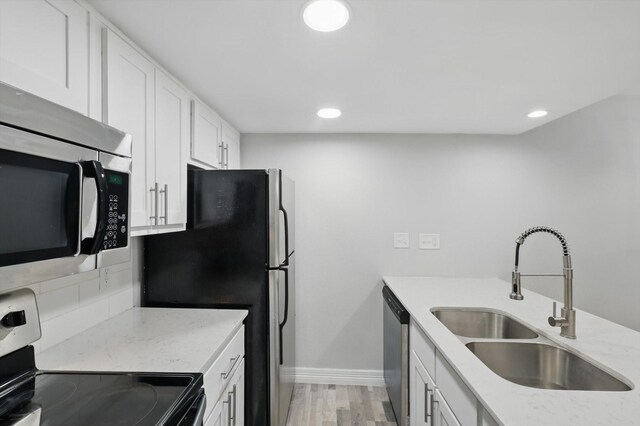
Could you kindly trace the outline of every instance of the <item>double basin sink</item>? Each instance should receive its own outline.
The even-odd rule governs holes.
[[[433,315],[465,344],[468,349],[496,374],[507,380],[520,385],[543,389],[595,391],[629,391],[631,387],[579,355],[555,344],[521,322],[506,314],[482,308],[440,308],[432,310]]]

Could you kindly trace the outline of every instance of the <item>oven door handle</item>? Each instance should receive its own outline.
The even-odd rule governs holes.
[[[197,409],[196,414],[194,418],[193,426],[201,426],[203,425],[204,417],[206,409],[206,396],[203,392],[197,403]]]
[[[93,238],[87,238],[82,241],[82,246],[81,253],[89,255],[98,253],[107,231],[108,211],[108,186],[106,176],[103,168],[100,162],[93,160],[81,163],[84,177],[95,178],[97,189],[97,199],[98,203],[97,212],[97,222]]]

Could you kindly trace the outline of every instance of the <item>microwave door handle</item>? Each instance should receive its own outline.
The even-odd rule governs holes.
[[[94,236],[83,240],[82,245],[82,253],[89,255],[98,253],[107,231],[108,209],[108,185],[104,170],[100,162],[92,160],[93,161],[86,161],[82,163],[85,177],[94,178],[96,182],[98,207],[97,221]]]
[[[82,205],[83,183],[83,176],[84,174],[82,165],[80,163],[76,163],[78,171],[79,188],[78,197],[79,206],[78,211],[78,227],[77,246],[75,254],[74,252],[74,257],[80,255],[82,250]]]
[[[284,313],[284,317],[282,321],[279,325],[279,333],[280,337],[279,339],[280,365],[284,364],[283,363],[283,329],[286,324],[288,320],[289,302],[289,270],[286,268],[281,268],[280,271],[284,272],[285,282],[285,292]]]

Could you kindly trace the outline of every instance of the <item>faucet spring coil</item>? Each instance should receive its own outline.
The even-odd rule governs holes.
[[[564,256],[569,256],[570,252],[567,241],[563,235],[559,231],[549,227],[545,226],[538,226],[527,229],[515,240],[518,245],[522,245],[527,237],[535,233],[542,232],[549,233],[553,235],[558,238],[562,246]]]

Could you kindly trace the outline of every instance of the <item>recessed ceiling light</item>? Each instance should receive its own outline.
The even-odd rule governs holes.
[[[329,119],[336,118],[341,116],[341,112],[339,109],[335,108],[323,108],[319,110],[318,109],[317,115],[322,118]]]
[[[526,117],[533,118],[538,118],[546,116],[548,113],[548,111],[544,110],[535,110],[526,115],[528,116]]]
[[[334,31],[339,29],[346,25],[350,17],[350,13],[346,4],[340,0],[312,0],[305,5],[303,13],[303,19],[306,25],[317,31],[326,32]]]

